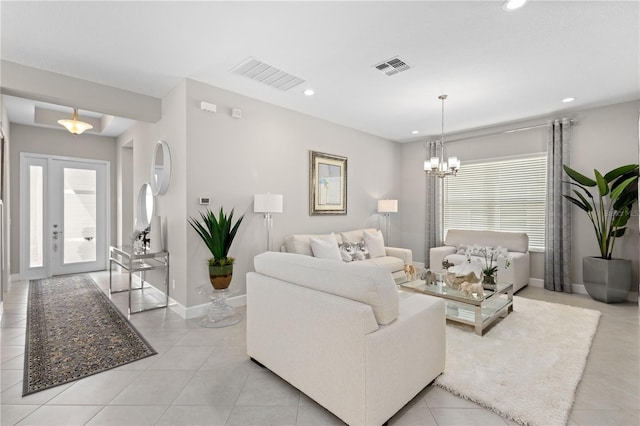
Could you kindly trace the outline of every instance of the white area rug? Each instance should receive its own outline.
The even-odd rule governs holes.
[[[575,391],[582,375],[600,316],[598,311],[539,301],[514,296],[514,311],[488,331],[483,337],[477,336],[470,327],[464,329],[456,325],[447,325],[447,355],[445,372],[435,380],[436,385],[457,395],[475,402],[503,416],[524,425],[541,426],[566,425],[574,401]]]

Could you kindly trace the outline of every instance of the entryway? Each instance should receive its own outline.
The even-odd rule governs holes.
[[[108,226],[109,162],[68,157],[61,157],[36,154],[21,153],[20,186],[20,240],[21,244],[20,271],[22,279],[35,279],[65,274],[104,270],[107,264]]]

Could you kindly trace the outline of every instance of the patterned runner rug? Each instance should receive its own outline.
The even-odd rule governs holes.
[[[599,311],[529,299],[514,296],[514,311],[497,324],[481,338],[468,329],[453,325],[446,325],[447,353],[445,372],[435,380],[435,384],[457,395],[475,402],[497,413],[522,425],[536,426],[567,425],[577,388],[582,376],[600,317]]]
[[[135,361],[156,354],[154,350],[112,303],[87,274],[78,274],[30,281],[27,315],[27,327],[24,366],[23,396],[85,377]]]

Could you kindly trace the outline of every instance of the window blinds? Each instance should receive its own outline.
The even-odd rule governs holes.
[[[517,232],[526,232],[529,237],[529,248],[535,250],[544,250],[545,238],[546,165],[546,154],[536,154],[523,158],[494,160],[463,165],[455,177],[446,177],[444,184],[444,232],[452,228]]]

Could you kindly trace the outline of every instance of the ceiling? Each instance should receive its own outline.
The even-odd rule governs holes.
[[[445,131],[449,133],[639,99],[640,81],[640,4],[636,1],[530,1],[524,8],[509,13],[502,9],[502,1],[487,1],[223,2],[206,1],[18,2],[0,1],[1,37],[1,59],[48,70],[155,97],[162,98],[186,77],[395,141],[406,142],[441,133],[441,94],[449,95],[445,105]],[[230,72],[237,65],[251,57],[305,80],[302,84],[284,91]],[[397,56],[411,67],[407,70],[388,77],[374,66]],[[30,123],[23,101],[11,99],[7,106],[11,121]],[[307,87],[316,91],[312,97],[302,94]],[[560,102],[567,97],[576,97],[573,103]],[[112,136],[123,130],[115,127]]]

